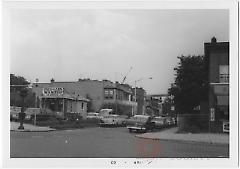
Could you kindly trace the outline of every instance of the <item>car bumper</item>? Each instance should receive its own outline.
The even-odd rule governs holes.
[[[127,126],[128,129],[137,130],[146,130],[146,128],[145,127],[133,126]]]

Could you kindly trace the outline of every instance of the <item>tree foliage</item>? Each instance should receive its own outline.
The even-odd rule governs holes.
[[[13,74],[10,74],[10,86],[11,84],[10,91],[10,105],[13,106],[18,106],[20,107],[24,105],[24,106],[29,107],[34,107],[35,103],[35,93],[33,93],[31,89],[26,86],[30,84],[25,78],[21,76],[17,76]],[[11,86],[13,85],[27,85],[25,86]]]
[[[199,105],[201,101],[203,101],[207,99],[208,87],[208,73],[206,65],[206,61],[204,56],[182,56],[177,58],[181,61],[179,61],[178,66],[174,69],[176,73],[175,83],[171,86],[168,91],[169,95],[173,95],[174,96],[174,100],[175,108],[177,112],[182,114],[187,113],[192,113],[194,108]]]
[[[87,112],[93,112],[94,111],[92,103],[92,99],[88,93],[86,96],[86,97],[89,101],[87,104]]]

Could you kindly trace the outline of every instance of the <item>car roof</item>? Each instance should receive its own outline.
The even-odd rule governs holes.
[[[114,109],[102,109],[99,111],[104,110],[112,111]]]
[[[134,115],[134,117],[145,117],[146,118],[151,116],[145,115]]]

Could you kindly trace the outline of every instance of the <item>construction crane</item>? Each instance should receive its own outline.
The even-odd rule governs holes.
[[[132,68],[131,66],[129,70],[127,73],[124,77],[122,81],[122,85],[124,83],[129,73],[131,72]]]

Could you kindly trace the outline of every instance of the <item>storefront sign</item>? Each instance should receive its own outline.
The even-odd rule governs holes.
[[[210,121],[215,121],[215,110],[216,109],[212,108],[210,110]]]
[[[64,88],[58,87],[53,87],[49,88],[44,88],[43,91],[43,95],[46,96],[58,96],[63,95],[64,91]]]
[[[223,132],[229,132],[229,122],[223,122]]]

